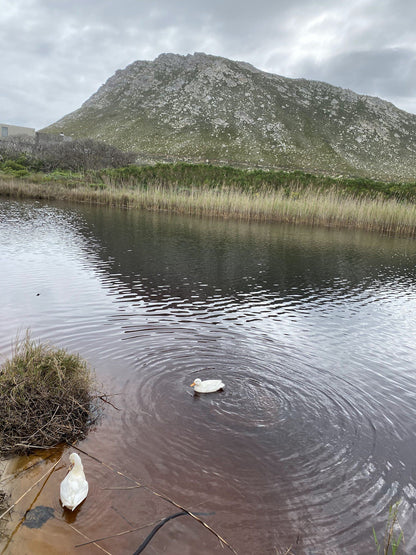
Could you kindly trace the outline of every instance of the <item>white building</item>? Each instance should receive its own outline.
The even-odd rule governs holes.
[[[13,136],[23,136],[21,135],[35,137],[35,129],[33,128],[24,127],[0,123],[0,139],[2,139]]]

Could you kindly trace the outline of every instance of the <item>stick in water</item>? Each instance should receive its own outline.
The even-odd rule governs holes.
[[[193,513],[164,494],[160,493],[126,475],[122,472],[110,466],[99,459],[71,443],[67,444],[94,460],[106,468],[132,482],[138,486],[145,488],[148,491],[176,507],[201,524],[214,535],[215,535],[220,542],[228,548],[236,555],[238,555],[234,548],[210,526],[203,520]]]

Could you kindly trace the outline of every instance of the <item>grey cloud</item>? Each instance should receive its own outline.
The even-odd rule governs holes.
[[[416,87],[416,52],[408,49],[393,48],[389,49],[381,49],[377,51],[359,51],[344,53],[334,56],[321,65],[316,64],[313,60],[307,60],[297,69],[303,77],[329,82],[332,84],[351,89],[356,92],[390,99],[395,103],[401,104],[414,94]]]
[[[7,55],[3,56],[0,72],[0,120],[39,128],[51,123],[76,108],[117,70],[138,59],[153,59],[162,52],[190,53],[200,51],[246,61],[262,69],[283,75],[319,79],[364,93],[377,95],[410,108],[416,104],[413,98],[416,34],[413,26],[416,16],[416,3],[404,0],[342,0],[336,3],[331,0],[227,0],[156,0],[147,2],[143,0],[21,0],[6,0],[6,5],[14,7],[0,13],[0,41],[7,46]],[[319,42],[326,32],[330,40]],[[323,52],[314,52],[315,42]]]

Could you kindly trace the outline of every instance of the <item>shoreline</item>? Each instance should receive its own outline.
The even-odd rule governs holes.
[[[70,182],[66,183],[62,181],[32,182],[25,179],[0,176],[0,196],[21,199],[33,199],[58,200],[154,211],[164,211],[182,214],[236,219],[247,221],[256,221],[298,224],[345,229],[357,229],[377,232],[388,235],[412,237],[416,236],[416,206],[413,202],[378,196],[355,196],[343,190],[338,190],[334,187],[325,190],[308,187],[272,190],[265,188],[254,191],[247,191],[231,186],[181,186],[176,183],[172,185],[129,183],[115,184],[110,181],[106,183]]]

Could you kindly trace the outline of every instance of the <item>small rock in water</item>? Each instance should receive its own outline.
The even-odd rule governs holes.
[[[22,525],[32,528],[41,528],[42,525],[54,516],[54,509],[51,507],[42,506],[38,506],[33,509],[28,511],[25,516],[25,519]]]

